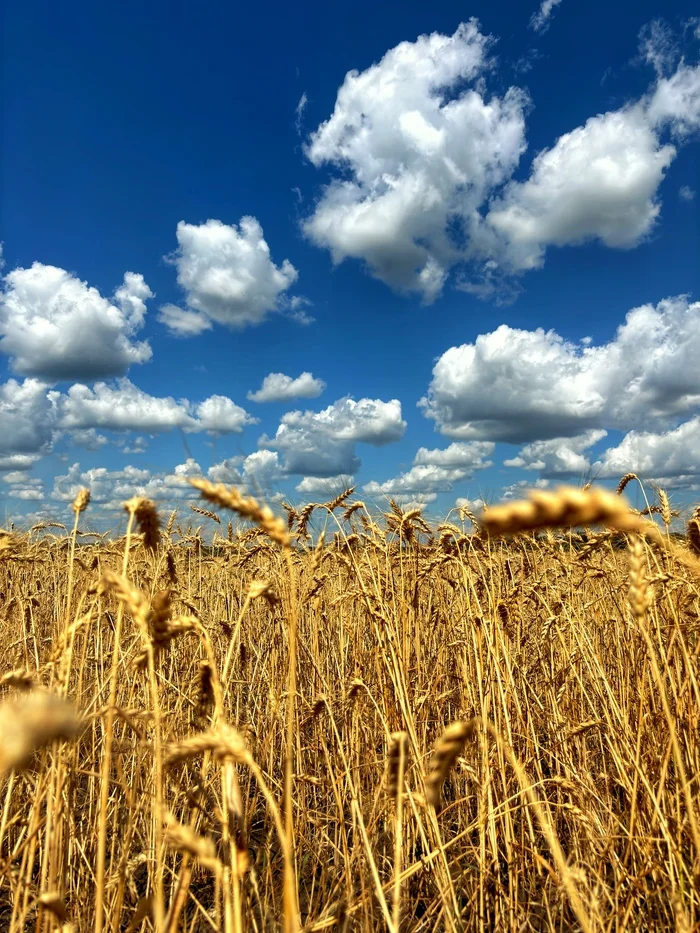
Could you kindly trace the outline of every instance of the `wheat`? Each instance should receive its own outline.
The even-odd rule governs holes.
[[[429,774],[426,779],[426,800],[438,813],[442,805],[442,790],[444,783],[456,760],[463,749],[468,739],[474,734],[476,726],[475,721],[464,722],[460,721],[451,724],[445,729],[435,746],[430,764]]]
[[[623,492],[628,484],[633,480],[638,480],[637,474],[630,472],[623,476],[620,480],[616,491],[617,495],[622,495]]]
[[[408,735],[404,732],[396,732],[391,735],[387,755],[385,786],[387,793],[391,799],[396,799],[398,794],[403,791],[402,783],[408,744]]]
[[[194,512],[209,518],[217,523],[221,526],[221,520],[219,516],[212,511],[207,510],[197,506],[190,504],[190,509]]]
[[[78,516],[87,509],[91,496],[90,490],[86,488],[83,488],[78,491],[72,504],[72,509]]]
[[[592,488],[586,491],[572,487],[561,487],[555,491],[534,490],[529,493],[529,499],[493,507],[483,514],[480,523],[484,532],[493,537],[501,535],[535,531],[540,529],[604,524],[619,531],[642,531],[650,536],[654,536],[653,526],[631,513],[628,507],[620,497],[602,489]]]
[[[139,497],[134,497],[124,503],[124,509],[134,517],[144,540],[144,546],[151,551],[156,551],[160,538],[160,522],[155,505],[150,499]]]
[[[289,544],[289,534],[282,519],[276,518],[268,507],[262,506],[252,497],[244,496],[237,490],[233,488],[228,488],[222,484],[216,484],[204,479],[190,478],[189,483],[201,491],[202,496],[209,501],[229,509],[254,522],[272,539],[285,546]]]
[[[35,752],[57,740],[71,740],[77,737],[80,720],[73,706],[59,696],[41,691],[35,691],[15,700],[7,700],[0,705],[0,773],[25,768],[30,762]]]
[[[639,513],[605,489],[559,490],[486,510],[471,535],[460,521],[431,524],[419,510],[390,504],[384,519],[355,502],[310,504],[279,517],[241,493],[208,484],[218,515],[221,497],[241,519],[208,543],[195,528],[177,528],[173,512],[163,548],[141,548],[135,504],[124,537],[94,536],[64,527],[0,533],[0,762],[3,798],[0,807],[0,927],[10,932],[176,931],[201,927],[219,933],[271,930],[384,929],[406,933],[536,929],[542,933],[691,929],[700,915],[696,878],[700,861],[700,817],[695,782],[700,756],[697,613],[700,602],[700,509],[690,509],[685,541],[674,530],[675,508],[662,493]],[[311,519],[326,514],[310,541]]]

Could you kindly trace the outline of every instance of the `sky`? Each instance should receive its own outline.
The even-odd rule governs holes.
[[[67,517],[79,487],[92,489],[92,521],[119,528],[125,498],[146,494],[165,509],[194,500],[186,477],[198,474],[241,487],[273,503],[323,500],[352,482],[363,499],[385,508],[388,496],[439,517],[461,504],[519,496],[526,488],[595,481],[612,486],[628,470],[665,487],[680,507],[693,502],[700,487],[700,336],[699,238],[700,22],[690,3],[450,2],[255,4],[28,2],[6,4],[2,13],[0,192],[0,521],[22,524]]]

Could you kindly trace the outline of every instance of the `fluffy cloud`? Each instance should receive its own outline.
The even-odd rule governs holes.
[[[106,436],[98,434],[94,428],[89,428],[75,431],[71,433],[70,438],[72,444],[83,448],[90,451],[95,451],[108,444],[109,440]]]
[[[504,97],[485,98],[480,89],[464,86],[476,80],[488,66],[487,55],[492,40],[480,33],[477,21],[471,19],[450,36],[435,34],[400,44],[385,54],[381,61],[362,72],[349,71],[338,93],[333,115],[312,134],[305,153],[315,166],[335,165],[343,174],[326,188],[313,214],[304,224],[305,233],[318,245],[329,249],[336,264],[349,257],[365,260],[373,275],[397,289],[419,292],[428,301],[439,295],[450,269],[463,254],[461,241],[468,235],[477,210],[494,188],[509,178],[525,148],[524,127],[525,93],[511,87]]]
[[[546,477],[562,477],[586,473],[591,467],[590,461],[584,452],[607,436],[607,431],[594,429],[577,436],[568,438],[555,438],[548,440],[534,442],[523,447],[517,456],[504,461],[504,466],[515,467],[527,470],[536,470]]]
[[[176,400],[171,397],[154,397],[139,389],[127,379],[120,379],[113,385],[98,382],[93,388],[80,384],[72,385],[67,393],[50,392],[49,396],[59,411],[58,423],[61,428],[73,431],[95,428],[117,431],[129,430],[156,433],[180,427],[189,432],[207,431],[213,433],[240,432],[245,424],[255,422],[243,409],[224,396],[213,396],[196,406],[185,399]]]
[[[235,404],[230,398],[215,394],[197,406],[196,415],[199,427],[197,429],[207,431],[213,434],[240,433],[245,425],[257,423],[258,419],[252,417],[241,407]]]
[[[199,226],[181,222],[177,226],[178,249],[170,259],[176,267],[178,284],[185,290],[187,310],[166,304],[160,311],[160,320],[179,336],[188,336],[209,328],[212,321],[233,327],[240,327],[260,323],[268,313],[279,309],[286,303],[284,294],[297,279],[297,271],[286,258],[279,268],[271,260],[269,248],[260,225],[254,217],[243,217],[238,226],[211,219]]]
[[[700,372],[695,364],[700,352],[700,302],[691,303],[683,296],[632,309],[612,341],[599,347],[568,342],[552,331],[516,329],[503,325],[491,333],[480,335],[474,343],[450,348],[437,361],[427,396],[419,403],[427,417],[434,419],[441,433],[459,439],[506,440],[514,443],[570,437],[595,429],[616,428],[626,430],[642,425],[667,427],[669,420],[694,410],[700,403]]]
[[[540,7],[531,17],[529,25],[534,31],[541,34],[547,31],[550,25],[549,21],[554,9],[562,0],[542,0]]]
[[[606,246],[628,248],[636,245],[652,228],[660,212],[656,192],[676,151],[672,145],[661,145],[643,107],[631,107],[591,118],[584,125],[560,137],[552,148],[544,150],[535,158],[528,181],[510,184],[488,213],[485,225],[496,232],[501,241],[490,241],[484,230],[484,244],[515,271],[541,267],[546,247],[581,243],[589,239],[600,239]]]
[[[28,501],[36,501],[44,499],[45,495],[42,482],[39,478],[29,477],[24,470],[16,470],[6,473],[2,478],[3,482],[7,484],[7,490],[0,491],[1,496],[3,492],[9,498]]]
[[[696,193],[694,189],[687,185],[683,185],[679,190],[679,195],[681,199],[687,202],[693,201]]]
[[[121,470],[111,471],[104,468],[82,470],[76,461],[68,470],[66,474],[55,475],[51,499],[71,503],[79,490],[85,486],[91,490],[91,500],[97,504],[121,496],[125,499],[135,495],[145,495],[146,484],[151,476],[149,471],[128,466]]]
[[[91,387],[80,383],[72,385],[65,393],[48,388],[46,384],[36,379],[26,379],[22,382],[12,379],[0,386],[0,470],[26,469],[43,455],[50,453],[55,442],[65,434],[73,444],[94,451],[109,443],[109,438],[97,430],[120,432],[141,431],[152,434],[179,428],[189,432],[206,432],[212,434],[240,433],[246,425],[258,422],[226,396],[212,396],[198,404],[185,399],[151,396],[123,377],[112,384],[100,382]],[[133,440],[119,439],[115,442],[126,453],[142,453],[146,447],[145,438],[136,436]]]
[[[99,292],[62,269],[35,262],[30,269],[18,268],[6,274],[0,300],[0,350],[11,358],[12,369],[24,375],[40,377],[50,381],[71,380],[88,380],[123,375],[131,365],[148,361],[151,357],[151,348],[146,341],[135,342],[134,338],[143,325],[146,311],[146,300],[153,295],[141,275],[128,272],[111,301],[103,297]]]
[[[285,474],[276,451],[263,449],[246,456],[237,456],[225,459],[209,468],[207,474],[211,480],[239,487],[255,495],[268,499],[274,495]]]
[[[47,395],[46,386],[37,380],[29,379],[19,382],[11,378],[7,383],[0,385],[0,457],[13,462],[15,456],[37,455],[47,452],[50,448],[53,437],[55,422],[55,407]]]
[[[511,278],[543,264],[547,248],[596,240],[612,248],[632,248],[650,234],[660,214],[659,188],[678,144],[700,127],[700,68],[680,62],[671,74],[671,59],[662,33],[650,31],[643,55],[658,72],[647,94],[617,110],[597,115],[560,137],[536,156],[524,182],[511,179],[525,149],[526,94],[513,87],[501,98],[484,96],[484,76],[490,66],[488,52],[492,39],[481,34],[474,19],[449,36],[435,34],[399,44],[368,70],[349,72],[339,90],[333,114],[311,136],[305,153],[315,166],[332,165],[339,176],[327,186],[303,230],[318,245],[329,249],[336,264],[349,257],[365,261],[373,275],[398,290],[419,292],[427,302],[439,295],[452,269],[457,270],[458,286],[478,296],[509,300],[517,293]],[[533,18],[533,27],[544,30],[557,0],[545,0]]]
[[[342,474],[337,476],[321,477],[305,477],[295,487],[297,491],[303,494],[316,496],[321,495],[329,499],[353,485],[353,477]]]
[[[265,498],[270,498],[277,490],[277,486],[284,476],[284,472],[280,463],[277,452],[263,449],[256,451],[245,458],[242,465],[242,478],[244,487],[252,492]]]
[[[326,383],[316,378],[309,372],[303,372],[300,376],[293,378],[282,373],[270,373],[264,378],[260,389],[253,392],[248,392],[247,399],[261,403],[268,402],[286,401],[298,398],[315,398],[321,395],[326,387]]]
[[[363,486],[364,491],[372,495],[401,496],[405,502],[412,497],[425,503],[435,500],[438,493],[451,491],[455,483],[471,478],[477,470],[484,469],[492,465],[491,461],[483,459],[493,453],[494,444],[489,442],[474,442],[470,443],[454,443],[444,449],[435,449],[419,448],[414,459],[414,464],[410,470],[383,483],[373,481]]]
[[[627,248],[635,246],[651,232],[661,210],[657,192],[667,169],[677,153],[675,146],[661,139],[665,133],[680,143],[700,127],[700,66],[688,66],[682,60],[673,73],[663,76],[671,69],[675,52],[673,44],[664,31],[649,31],[643,53],[657,71],[657,82],[643,98],[618,110],[592,117],[583,125],[561,136],[553,146],[536,155],[527,181],[509,183],[499,198],[493,201],[480,233],[480,250],[499,260],[508,271],[521,271],[542,266],[547,246],[573,245],[596,239],[610,247]]]
[[[395,399],[388,402],[372,399],[353,400],[345,397],[318,413],[310,411],[293,411],[284,415],[274,438],[262,437],[259,442],[262,448],[275,448],[284,454],[284,469],[288,474],[325,477],[355,473],[361,464],[355,452],[355,443],[362,442],[375,446],[382,446],[400,440],[407,424],[401,417],[401,403]]]
[[[480,498],[470,499],[462,497],[458,497],[455,502],[456,508],[465,508],[475,514],[477,514],[484,506],[484,500]]]
[[[667,487],[693,485],[700,483],[700,415],[670,430],[658,433],[631,431],[626,435],[618,446],[606,450],[602,458],[594,467],[601,477],[618,477],[627,472],[632,472],[649,479],[655,479]]]
[[[213,327],[211,320],[202,314],[195,311],[185,310],[171,304],[166,304],[159,309],[158,320],[166,326],[170,332],[176,336],[183,337],[195,336]]]
[[[492,465],[491,461],[484,460],[493,454],[494,444],[488,441],[467,443],[461,442],[455,442],[442,449],[428,449],[424,447],[419,448],[414,458],[414,465],[434,465],[449,468],[458,468],[464,470],[466,475],[471,476],[477,470],[484,469]]]
[[[24,471],[28,470],[40,459],[40,455],[16,454],[10,454],[8,455],[0,455],[0,472],[7,471]]]

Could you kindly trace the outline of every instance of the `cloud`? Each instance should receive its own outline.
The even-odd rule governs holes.
[[[208,431],[213,434],[240,433],[246,425],[258,423],[258,419],[250,416],[244,409],[233,402],[230,398],[215,394],[197,406],[196,415],[200,430]]]
[[[656,18],[643,26],[639,34],[639,51],[640,57],[653,67],[659,77],[669,74],[674,67],[679,57],[678,43],[668,24],[662,18]]]
[[[696,193],[694,189],[687,185],[683,185],[679,190],[679,195],[681,199],[687,202],[693,201]]]
[[[642,431],[631,431],[623,439],[620,444],[605,451],[601,459],[593,466],[600,477],[618,477],[627,472],[634,472],[643,477],[659,481],[663,486],[670,487],[693,485],[700,482],[700,416],[696,416],[672,429],[658,433]]]
[[[502,491],[500,498],[503,500],[516,499],[522,499],[527,491],[533,489],[543,489],[550,486],[550,479],[540,478],[534,481],[526,480],[521,480],[515,483],[505,486]]]
[[[591,239],[599,239],[608,247],[632,248],[652,230],[661,209],[655,194],[674,156],[675,147],[662,145],[643,108],[636,106],[593,117],[584,125],[560,137],[552,148],[543,150],[534,160],[529,178],[524,182],[514,182],[508,185],[500,198],[492,203],[484,227],[482,248],[500,256],[503,263],[514,272],[542,267],[546,247],[579,244]],[[494,241],[489,238],[491,230],[497,235]]]
[[[72,385],[65,394],[54,392],[47,393],[59,411],[58,424],[62,429],[73,431],[95,428],[117,431],[141,431],[147,433],[157,433],[177,428],[190,432],[206,431],[216,434],[242,431],[244,425],[256,422],[244,410],[224,396],[213,396],[196,406],[186,399],[175,400],[171,397],[155,397],[146,393],[125,378],[116,381],[114,385],[99,382],[93,388],[80,384]]]
[[[472,343],[450,348],[436,362],[427,395],[418,403],[427,417],[433,419],[441,433],[454,438],[528,443],[532,441],[574,437],[592,429],[631,429],[642,425],[668,427],[668,422],[694,410],[700,403],[700,371],[695,364],[700,355],[700,302],[691,303],[683,296],[641,306],[629,312],[612,341],[601,346],[567,341],[553,331],[516,329],[503,325]]]
[[[28,470],[40,459],[40,455],[16,454],[0,455],[0,472],[5,471],[24,471]]]
[[[215,482],[239,486],[243,484],[242,471],[242,467],[245,457],[243,456],[236,456],[222,460],[208,469],[207,474],[208,478]]]
[[[265,434],[259,441],[260,447],[277,449],[283,453],[286,474],[327,477],[342,474],[355,474],[361,463],[355,452],[355,446],[359,441],[374,446],[381,446],[400,440],[407,425],[401,416],[401,403],[395,399],[388,402],[365,398],[358,401],[344,397],[320,412],[306,411],[292,411],[283,416],[274,438],[270,439]]]
[[[75,431],[71,433],[70,438],[72,444],[83,448],[90,451],[95,451],[108,444],[109,440],[106,436],[98,434],[94,428],[89,428]]]
[[[364,491],[373,495],[415,497],[425,503],[436,500],[438,493],[451,491],[455,483],[472,478],[475,472],[486,468],[492,465],[492,461],[484,459],[493,453],[494,444],[489,442],[472,442],[470,443],[452,443],[448,448],[430,450],[421,446],[417,452],[410,470],[382,483],[373,481],[363,486]]]
[[[677,149],[700,125],[700,68],[680,61],[673,73],[660,36],[650,37],[645,55],[658,73],[646,95],[615,110],[593,116],[536,155],[524,181],[512,180],[525,147],[525,115],[530,103],[524,91],[512,87],[503,97],[486,96],[484,80],[492,64],[488,57],[493,38],[482,35],[474,19],[449,36],[434,34],[399,44],[364,72],[349,71],[338,92],[333,114],[310,135],[305,154],[317,168],[328,165],[337,172],[302,227],[314,244],[329,249],[335,264],[351,257],[365,262],[372,275],[399,291],[419,293],[427,303],[437,298],[453,270],[459,287],[479,297],[510,301],[518,294],[511,279],[543,265],[547,248],[597,241],[610,248],[630,249],[649,236],[660,216],[659,188]],[[533,20],[544,28],[556,3],[546,0]]]
[[[196,336],[207,330],[211,330],[213,326],[210,319],[198,312],[185,310],[171,304],[166,304],[159,309],[158,318],[159,322],[165,325],[174,336],[187,337]]]
[[[66,473],[55,476],[50,497],[56,501],[72,502],[80,488],[87,487],[91,492],[91,500],[95,503],[103,503],[121,495],[125,499],[133,495],[145,495],[146,484],[151,476],[150,471],[128,466],[120,470],[111,471],[104,467],[82,470],[78,462],[71,465]]]
[[[345,474],[341,474],[336,476],[322,477],[316,477],[308,476],[303,478],[296,486],[296,491],[306,495],[323,496],[329,499],[353,485],[353,477]]]
[[[667,128],[677,141],[683,141],[691,134],[700,129],[700,66],[689,66],[682,62],[670,77],[660,79],[648,102],[647,115],[652,124],[659,129]]]
[[[269,373],[263,380],[261,388],[256,391],[247,393],[247,399],[261,403],[268,402],[286,401],[298,398],[315,398],[321,395],[326,387],[326,383],[312,376],[311,372],[303,372],[300,376],[293,378],[282,373]]]
[[[30,501],[43,500],[45,497],[42,480],[35,477],[29,477],[25,470],[17,470],[6,473],[2,478],[3,482],[7,484],[9,488],[3,492],[9,498]]]
[[[542,0],[540,7],[531,17],[529,25],[535,32],[542,34],[548,30],[550,23],[549,21],[555,7],[558,6],[561,0]]]
[[[374,276],[398,290],[417,292],[430,302],[440,293],[451,268],[462,256],[461,240],[468,236],[477,210],[494,188],[510,177],[525,148],[524,129],[525,93],[513,87],[502,97],[485,98],[482,87],[470,87],[490,65],[486,58],[493,40],[481,34],[476,19],[460,25],[452,37],[436,33],[397,45],[364,72],[349,71],[338,93],[333,114],[311,136],[305,152],[314,166],[335,165],[340,175],[325,188],[313,214],[304,222],[304,231],[313,242],[330,250],[335,264],[347,258],[363,259]]]
[[[471,499],[462,497],[458,497],[455,502],[456,508],[466,508],[470,511],[475,514],[481,511],[485,504],[483,499],[479,498]]]
[[[604,429],[592,429],[577,436],[566,438],[555,438],[543,441],[536,441],[523,447],[517,456],[504,461],[505,466],[538,471],[545,477],[563,477],[584,474],[590,470],[591,464],[584,452],[608,435]]]
[[[225,459],[209,468],[207,472],[208,478],[213,481],[237,486],[255,495],[269,500],[277,490],[280,482],[284,479],[285,473],[280,462],[277,452],[263,449],[246,456],[237,456]]]
[[[458,468],[464,470],[466,475],[470,476],[477,470],[488,468],[492,463],[483,459],[492,455],[494,450],[494,443],[488,442],[455,442],[443,449],[428,449],[424,447],[419,448],[414,458],[414,464],[421,465],[429,464],[449,468]]]
[[[28,456],[33,459],[49,450],[53,439],[56,414],[54,405],[47,395],[46,386],[37,380],[28,379],[21,382],[11,379],[0,385],[0,459],[7,460],[12,463],[17,455]]]
[[[583,125],[565,134],[534,158],[529,177],[523,182],[509,182],[499,196],[493,199],[483,224],[475,234],[476,247],[486,259],[487,267],[482,276],[488,282],[499,279],[488,268],[488,261],[495,261],[501,275],[542,267],[547,247],[579,244],[595,239],[612,248],[633,248],[651,233],[660,214],[659,187],[678,150],[663,135],[670,136],[676,144],[684,143],[700,126],[700,66],[689,66],[682,60],[671,74],[677,52],[669,34],[652,24],[644,44],[644,57],[656,68],[657,80],[643,97],[616,110],[592,117]]]
[[[136,436],[132,441],[128,442],[124,439],[121,445],[117,442],[117,446],[121,446],[123,453],[128,454],[139,454],[145,452],[148,446],[148,444],[145,437],[140,436]]]
[[[308,103],[308,98],[306,92],[303,92],[295,109],[295,125],[297,133],[301,134],[301,130],[303,115]]]
[[[246,457],[242,465],[242,474],[243,486],[255,494],[269,499],[275,493],[280,482],[285,476],[276,451],[262,449],[254,452]]]
[[[263,236],[262,227],[254,217],[242,217],[239,225],[227,225],[213,218],[198,226],[181,221],[177,226],[178,250],[168,259],[176,266],[178,283],[184,289],[187,306],[186,311],[169,304],[160,310],[160,319],[175,333],[185,337],[211,327],[211,322],[239,328],[260,323],[268,313],[278,310],[284,303],[284,294],[298,278],[297,270],[286,258],[279,268],[271,260],[269,247]]]
[[[135,342],[134,337],[144,324],[147,299],[153,296],[141,275],[127,272],[122,285],[116,291],[112,300],[102,297],[99,292],[60,268],[35,262],[30,269],[18,268],[6,274],[0,300],[0,350],[10,357],[13,370],[25,376],[36,376],[49,381],[74,380],[88,381],[125,374],[130,365],[147,362],[151,357],[151,348],[146,341]]]

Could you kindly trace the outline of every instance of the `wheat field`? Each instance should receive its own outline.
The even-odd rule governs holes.
[[[535,493],[530,500],[487,509],[480,517],[456,509],[440,527],[391,502],[381,515],[346,492],[331,502],[287,510],[287,521],[235,490],[193,480],[193,508],[160,517],[148,499],[129,500],[127,534],[117,540],[84,533],[90,508],[87,490],[74,502],[75,524],[0,535],[1,649],[0,685],[0,929],[9,933],[102,933],[238,931],[583,931],[587,933],[700,929],[699,724],[700,526],[695,512],[684,535],[670,532],[674,518],[665,492],[656,489],[642,513],[631,509],[624,495],[593,489]]]

